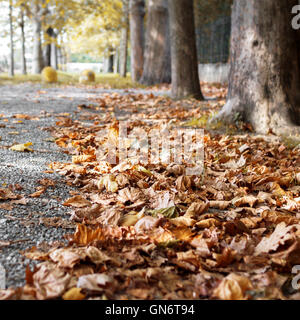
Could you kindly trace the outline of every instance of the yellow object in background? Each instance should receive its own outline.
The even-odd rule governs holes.
[[[49,83],[53,83],[57,82],[57,74],[56,70],[51,67],[45,67],[42,71],[42,80],[45,82]]]
[[[81,74],[79,78],[79,82],[82,84],[88,83],[91,82],[95,82],[95,77],[96,79],[94,71],[90,70],[84,70]]]

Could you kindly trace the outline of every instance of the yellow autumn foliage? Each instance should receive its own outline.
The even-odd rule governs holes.
[[[56,70],[51,67],[45,67],[42,71],[42,80],[45,82],[49,83],[53,83],[57,82],[58,79]]]

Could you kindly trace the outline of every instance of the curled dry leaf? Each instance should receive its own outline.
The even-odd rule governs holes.
[[[209,201],[209,207],[218,209],[222,210],[226,209],[231,205],[231,201],[214,200],[210,200],[212,201]]]
[[[208,202],[193,202],[189,207],[184,216],[194,218],[196,218],[207,211],[210,206],[210,203]]]
[[[125,215],[119,220],[120,225],[125,226],[133,226],[144,216],[144,212],[142,211],[138,213],[136,212],[132,212]]]
[[[223,300],[245,300],[247,299],[246,295],[246,291],[252,289],[253,287],[251,281],[247,278],[243,276],[238,275],[234,273],[232,273],[225,277],[219,285],[214,291],[213,295],[217,298]]]
[[[115,192],[117,191],[119,187],[117,182],[115,181],[115,177],[112,175],[105,175],[105,176],[99,179],[96,184],[100,190],[103,185],[107,191],[110,192]]]
[[[192,187],[193,181],[191,176],[182,176],[178,177],[175,183],[177,190],[181,191],[185,191],[190,189]]]
[[[37,299],[42,300],[47,299],[51,299],[59,297],[63,294],[65,290],[71,279],[71,275],[62,269],[59,268],[54,264],[48,262],[44,262],[37,266],[38,270],[33,274],[33,283],[36,289]]]
[[[71,198],[70,198],[63,203],[64,206],[70,206],[78,208],[90,207],[92,205],[91,202],[82,197],[83,196],[77,195],[79,196],[75,196]]]
[[[103,291],[103,289],[113,282],[113,278],[112,278],[106,274],[102,273],[100,274],[96,274],[84,275],[80,277],[79,278],[77,284],[77,288],[88,289],[86,290],[97,291]]]
[[[85,163],[88,162],[92,162],[96,160],[96,156],[94,155],[81,155],[79,156],[73,156],[72,159],[72,163],[77,164]]]
[[[285,222],[280,222],[276,227],[273,233],[268,237],[264,237],[255,248],[255,255],[258,255],[262,253],[268,253],[272,251],[276,251],[280,245],[282,245],[287,241],[294,238],[295,236],[292,231],[294,230],[298,230],[299,229],[299,225],[286,226]]]
[[[95,264],[99,264],[111,260],[108,256],[95,247],[89,246],[90,247],[74,248],[68,248],[54,249],[48,254],[52,261],[56,262],[59,267],[72,268],[81,261],[88,259]]]
[[[0,200],[1,200],[18,199],[19,197],[19,196],[13,193],[10,189],[6,188],[0,188]]]
[[[238,207],[246,205],[250,205],[248,206],[252,207],[256,204],[258,200],[255,196],[251,195],[249,195],[247,196],[234,198],[232,201],[232,204]]]
[[[142,218],[135,224],[134,228],[137,233],[146,231],[151,230],[155,227],[156,227],[160,219],[149,216],[146,216]]]
[[[22,144],[18,144],[11,147],[10,146],[10,150],[20,152],[33,152],[33,149],[29,147],[33,145],[31,142],[27,142],[29,143]]]
[[[217,227],[221,225],[222,223],[218,220],[214,218],[208,218],[210,219],[205,219],[196,223],[196,226],[199,228],[204,228],[202,229],[213,227]]]

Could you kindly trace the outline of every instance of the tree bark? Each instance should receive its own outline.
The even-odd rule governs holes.
[[[54,31],[52,36],[54,39],[54,40],[51,44],[51,65],[56,71],[58,68],[58,50],[56,42],[57,35]]]
[[[105,59],[105,65],[104,72],[107,73],[113,73],[114,61],[114,55],[110,53],[109,53],[107,57]]]
[[[128,44],[129,24],[129,5],[128,0],[123,0],[123,22],[122,20],[123,26],[121,32],[121,37],[119,53],[119,66],[120,74],[122,77],[126,77],[127,71],[127,60]]]
[[[170,41],[169,19],[168,6],[167,0],[148,0],[148,12],[145,53],[144,54],[144,61],[143,74],[140,80],[141,84],[150,85],[161,83],[171,83],[171,64]]]
[[[42,72],[43,67],[43,59],[41,41],[41,22],[37,19],[33,19],[33,34],[34,38],[33,45],[33,73],[37,74]]]
[[[42,23],[43,18],[46,11],[47,6],[44,7],[45,3],[45,1],[43,0],[39,2],[35,0],[32,4],[32,17],[33,41],[33,58],[32,69],[33,73],[37,74],[41,72],[44,66],[42,47],[41,35]]]
[[[9,17],[10,35],[10,60],[9,75],[13,77],[14,75],[14,51],[13,34],[13,27],[12,10],[12,3],[10,0],[9,5]]]
[[[46,31],[47,37],[47,42],[48,42],[46,46],[45,53],[45,66],[51,66],[51,50],[52,44],[51,42],[54,35],[54,31],[53,31],[52,27],[48,27]]]
[[[298,4],[298,0],[266,0],[262,1],[248,0],[235,0],[233,7],[232,20],[231,51],[231,69],[229,79],[228,101],[221,111],[213,120],[220,120],[230,123],[239,116],[242,121],[250,122],[255,131],[265,134],[271,130],[278,134],[285,134],[289,132],[299,133],[300,117],[300,35],[291,27],[292,14],[292,7]]]
[[[202,100],[203,96],[200,87],[200,83],[198,69],[197,53],[196,44],[195,30],[194,15],[193,0],[168,0],[169,5],[171,40],[172,73],[172,96],[177,99],[188,97],[191,97]]]
[[[114,74],[118,74],[120,70],[120,52],[119,54],[120,48],[117,48],[114,56],[114,67],[113,65]]]
[[[144,24],[145,8],[145,4],[144,0],[130,0],[130,31],[131,53],[131,76],[133,81],[138,81],[141,77],[143,72],[144,54]]]
[[[21,73],[26,76],[27,72],[26,58],[25,45],[25,33],[24,29],[25,25],[24,18],[24,14],[23,7],[21,7],[20,12],[20,20],[21,38]]]

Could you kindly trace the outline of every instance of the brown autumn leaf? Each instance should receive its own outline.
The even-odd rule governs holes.
[[[137,188],[125,188],[120,190],[119,190],[117,198],[117,200],[123,203],[129,202],[128,201],[133,203],[139,200],[143,197],[143,193]]]
[[[76,227],[75,223],[69,220],[60,218],[61,217],[48,217],[50,218],[45,217],[41,217],[40,219],[39,217],[39,224],[42,224],[46,226],[55,227],[60,227],[66,229],[72,229]]]
[[[133,228],[128,227],[120,227],[102,226],[94,228],[90,228],[82,224],[78,224],[75,233],[71,237],[71,242],[80,245],[87,245],[95,241],[100,241],[117,240],[127,239],[129,240],[134,238]]]
[[[6,188],[0,188],[0,200],[4,200],[17,199],[19,198],[19,196],[13,193],[10,189]]]
[[[72,248],[65,248],[53,249],[49,254],[49,258],[54,262],[56,262],[59,267],[68,268],[72,268],[81,261],[85,261],[88,258],[92,262],[96,264],[100,264],[111,259],[108,256],[95,247],[89,246],[90,247]]]
[[[94,155],[82,155],[78,156],[73,156],[72,159],[72,163],[75,164],[81,164],[83,163],[96,161],[96,156]]]
[[[146,216],[144,217],[143,217],[137,221],[134,227],[135,231],[138,233],[154,229],[158,224],[161,219],[152,217],[153,216]]]
[[[210,206],[210,203],[208,202],[193,202],[189,207],[184,216],[187,217],[195,218],[195,219],[199,216],[207,211]]]
[[[103,225],[108,225],[117,226],[119,223],[120,219],[122,215],[121,210],[120,210],[116,208],[110,208],[101,212],[101,213],[97,219],[95,220],[99,223]]]
[[[46,191],[47,187],[40,186],[36,188],[37,191],[29,195],[29,196],[33,198],[37,198],[41,196]]]
[[[47,299],[51,299],[59,297],[63,294],[67,287],[71,279],[71,275],[62,269],[55,266],[55,264],[48,262],[43,262],[37,266],[37,271],[33,275],[33,283],[36,290],[37,299],[42,300]]]
[[[205,219],[200,221],[196,223],[196,225],[198,228],[202,228],[205,229],[203,228],[217,227],[222,225],[222,223],[218,220],[214,218],[207,218],[209,219]]]
[[[91,205],[92,205],[90,201],[86,200],[83,196],[79,195],[77,196],[75,196],[68,199],[62,204],[65,206],[69,206],[78,208],[91,207]]]
[[[99,274],[82,275],[84,276],[79,277],[77,283],[77,287],[80,288],[93,291],[103,291],[103,289],[109,285],[115,280],[106,274],[102,273],[97,273]]]
[[[55,181],[51,179],[45,178],[38,180],[37,182],[43,186],[47,187],[51,187],[50,186],[52,187],[55,186]]]
[[[192,187],[193,181],[191,176],[179,176],[175,182],[175,183],[177,190],[181,191],[185,191],[188,190]]]
[[[234,273],[232,273],[225,277],[216,289],[214,290],[213,295],[217,298],[223,300],[245,300],[247,299],[246,292],[247,290],[251,290],[253,287],[251,281],[247,278]]]
[[[210,208],[214,208],[222,210],[226,209],[231,205],[231,201],[217,200],[210,200],[209,202],[209,206]]]
[[[251,195],[246,195],[248,196],[238,197],[237,197],[232,200],[232,204],[237,207],[243,206],[246,205],[250,205],[248,206],[252,207],[256,204],[258,200],[255,196]]]
[[[300,226],[296,225],[286,226],[285,222],[280,222],[276,227],[273,233],[268,237],[264,237],[258,244],[255,249],[255,255],[258,255],[264,253],[268,253],[272,251],[276,251],[280,245],[283,245],[287,241],[294,238],[295,236],[293,232],[292,231],[298,230]]]

